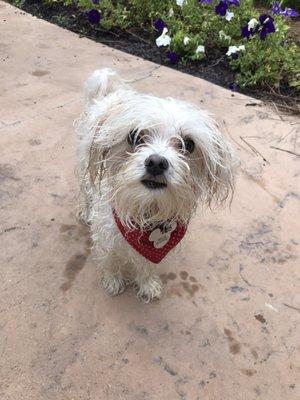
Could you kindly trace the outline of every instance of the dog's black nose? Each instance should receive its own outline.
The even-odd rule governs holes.
[[[145,161],[145,166],[148,173],[154,176],[160,175],[164,173],[163,172],[167,170],[169,166],[169,164],[166,158],[156,154],[152,154],[152,155],[148,157]]]

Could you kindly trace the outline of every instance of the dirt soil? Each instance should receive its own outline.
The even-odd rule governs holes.
[[[87,37],[91,39],[117,49],[140,57],[162,65],[166,65],[170,67],[195,76],[199,77],[228,89],[235,80],[235,72],[231,70],[227,59],[223,51],[217,49],[213,52],[209,49],[207,56],[204,60],[198,61],[190,61],[184,64],[180,63],[176,65],[172,65],[166,60],[164,51],[159,49],[155,44],[155,36],[144,29],[133,29],[123,30],[116,28],[107,30],[93,26],[88,22],[82,11],[78,9],[75,5],[65,6],[58,2],[47,5],[37,0],[24,0],[20,1],[12,0],[6,0],[10,3],[21,8],[25,11],[31,14],[79,34],[83,37]],[[271,88],[261,87],[251,88],[237,88],[238,92],[243,93],[268,102],[275,103],[277,107],[281,108],[285,111],[299,112],[300,92],[287,87],[281,87],[278,92]],[[294,20],[292,28],[295,33],[295,40],[299,42],[300,35],[299,31],[300,21]]]

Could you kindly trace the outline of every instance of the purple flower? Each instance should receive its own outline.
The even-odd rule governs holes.
[[[281,15],[284,15],[286,17],[298,17],[299,15],[299,13],[295,10],[290,8],[286,8],[285,10],[281,12]]]
[[[221,16],[225,16],[226,14],[227,8],[228,10],[228,5],[226,1],[222,0],[221,0],[217,6],[216,5],[215,10],[216,14],[217,14]]]
[[[179,59],[180,58],[178,54],[172,51],[168,51],[167,54],[167,58],[169,59],[170,63],[174,64],[178,63]]]
[[[225,16],[230,5],[240,6],[240,0],[220,0],[220,2],[216,5],[215,10],[216,14],[217,14],[221,16]]]
[[[100,3],[100,0],[91,0],[94,5],[95,3],[95,5]]]
[[[276,15],[279,15],[282,11],[280,3],[277,1],[273,3],[272,4],[271,12]]]
[[[242,28],[241,32],[241,36],[245,38],[249,39],[249,37],[254,33],[250,31],[253,31],[249,29],[248,30],[248,25],[246,25],[246,26]]]
[[[249,39],[249,37],[257,33],[260,27],[260,23],[254,18],[252,18],[247,24],[247,25],[243,27],[241,31],[241,35],[246,38]]]
[[[272,7],[271,12],[276,15],[282,15],[286,17],[298,17],[299,15],[299,14],[296,10],[289,8],[285,8],[285,10],[282,10],[281,5],[278,1],[274,1],[276,2],[272,3]]]
[[[167,27],[166,23],[160,18],[157,18],[154,22],[153,24],[156,30],[160,32],[162,32],[165,27]]]
[[[101,19],[101,15],[99,11],[95,9],[92,9],[87,12],[87,17],[90,23],[93,24],[97,24],[99,23]]]
[[[240,0],[221,0],[222,3],[226,3],[227,5],[228,6],[232,5],[239,6],[240,6]],[[199,3],[206,4],[212,4],[213,0],[198,0]],[[219,3],[218,6],[220,5]]]
[[[276,29],[275,28],[274,21],[272,17],[266,14],[264,14],[259,17],[260,25],[261,23],[260,36],[261,40],[265,40],[268,34],[275,32]]]
[[[228,5],[231,5],[240,6],[240,0],[228,0],[226,1]]]
[[[275,32],[276,30],[274,22],[274,19],[270,16],[266,14],[261,14],[258,21],[254,18],[250,20],[246,26],[242,28],[241,33],[241,35],[245,38],[249,39],[249,37],[257,33],[259,33],[260,37],[261,40],[265,40],[268,34]]]
[[[236,91],[238,87],[237,83],[234,82],[229,84],[229,89],[234,92]]]

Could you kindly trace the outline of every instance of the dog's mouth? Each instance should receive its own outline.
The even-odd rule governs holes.
[[[150,189],[162,189],[168,186],[167,185],[165,182],[161,182],[149,179],[145,179],[141,180],[141,182],[144,186]]]

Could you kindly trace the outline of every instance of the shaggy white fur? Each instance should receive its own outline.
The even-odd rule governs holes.
[[[170,98],[160,98],[136,92],[123,81],[115,71],[108,69],[96,70],[85,84],[86,104],[82,114],[75,124],[78,139],[77,152],[77,171],[80,187],[80,216],[83,221],[90,225],[94,247],[94,251],[102,270],[102,283],[107,292],[113,295],[120,294],[128,283],[133,283],[138,296],[147,302],[160,296],[162,284],[156,272],[157,267],[132,248],[121,234],[113,218],[112,209],[115,209],[120,220],[130,229],[137,226],[141,230],[165,222],[179,221],[184,224],[188,224],[198,202],[205,204],[220,204],[232,193],[234,181],[233,172],[235,161],[234,154],[231,146],[220,132],[208,113],[191,104]],[[166,160],[168,168],[158,175],[150,175],[145,162],[154,154]]]

